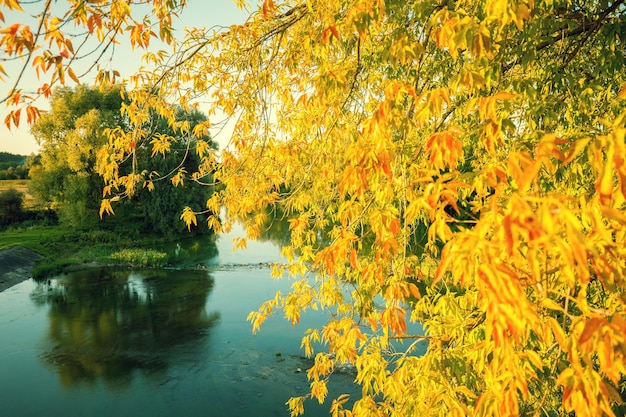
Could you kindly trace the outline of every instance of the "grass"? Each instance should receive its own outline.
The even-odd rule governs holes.
[[[29,179],[21,179],[19,180],[0,180],[0,191],[3,191],[10,188],[15,188],[24,193],[28,192],[28,188],[30,181]]]
[[[66,248],[66,243],[70,243],[76,237],[74,232],[68,228],[61,226],[35,226],[23,229],[21,228],[7,230],[0,232],[0,250],[8,249],[14,246],[22,246],[40,254],[44,256],[53,256]]]

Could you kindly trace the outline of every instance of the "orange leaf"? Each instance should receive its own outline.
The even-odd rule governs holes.
[[[17,127],[19,126],[21,114],[21,109],[18,109],[13,112],[12,113],[12,118],[13,124]]]
[[[272,13],[275,9],[275,5],[273,1],[271,0],[264,0],[262,8],[262,13],[264,18],[266,18],[271,11]]]
[[[391,169],[390,164],[388,159],[384,159],[382,163],[382,168],[389,181],[392,181],[393,179],[393,175]]]
[[[607,322],[603,318],[594,317],[587,321],[579,339],[578,343],[583,344],[588,341],[599,328]]]
[[[400,220],[397,218],[393,218],[390,223],[390,231],[394,236],[396,235],[400,232],[401,228]]]
[[[322,32],[322,42],[327,44],[330,37],[331,32],[330,32],[329,28],[325,28]]]
[[[39,109],[33,106],[28,106],[26,107],[27,117],[27,121],[29,125],[35,123],[35,122],[39,117],[40,113]]]
[[[2,33],[6,33],[11,36],[15,36],[18,31],[20,26],[22,26],[18,23],[16,23],[6,28],[1,31]]]
[[[11,113],[10,113],[5,117],[4,122],[4,123],[8,130],[12,129],[11,128]]]
[[[446,244],[442,250],[442,251],[439,263],[435,272],[434,283],[438,282],[442,277],[447,270],[451,263],[454,256],[455,255],[451,255],[451,248],[450,244]]]
[[[350,251],[350,263],[353,269],[358,269],[357,256],[356,250],[355,249],[352,249],[351,253]]]
[[[412,296],[418,299],[421,298],[421,293],[420,293],[418,288],[415,284],[411,283],[409,283],[408,286],[410,292]]]
[[[626,98],[626,83],[624,83],[621,88],[618,94],[618,98],[621,99],[622,99]]]
[[[11,102],[12,100],[14,105],[18,105],[20,101],[21,97],[21,93],[18,91],[11,96]]]

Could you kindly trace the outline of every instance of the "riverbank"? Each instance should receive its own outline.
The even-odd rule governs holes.
[[[16,246],[9,249],[0,251],[0,292],[5,290],[32,277],[32,271],[35,263],[42,258],[42,255],[20,246]]]

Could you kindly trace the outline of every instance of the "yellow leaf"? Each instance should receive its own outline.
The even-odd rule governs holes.
[[[318,380],[311,383],[311,395],[318,400],[319,404],[323,403],[328,393],[327,383],[323,380]]]
[[[499,100],[508,100],[519,97],[519,94],[517,94],[506,92],[499,92],[494,95],[493,96],[494,99]]]
[[[551,329],[556,340],[560,347],[562,351],[567,351],[567,344],[565,334],[559,323],[552,317],[547,317],[546,321],[548,325]]]
[[[186,224],[188,228],[189,231],[190,229],[192,224],[197,227],[197,220],[196,215],[191,208],[187,206],[187,207],[184,208],[183,212],[180,217],[180,219],[184,221]]]
[[[558,311],[563,311],[563,307],[558,304],[553,300],[549,298],[544,298],[541,300],[541,304],[545,307],[551,310]]]
[[[563,164],[567,164],[577,157],[586,147],[590,141],[590,138],[586,138],[584,139],[580,139],[575,141],[569,149],[568,153],[566,157],[562,162]]]
[[[600,170],[595,186],[600,198],[600,200],[603,205],[610,206],[612,201],[613,187],[613,169],[614,165],[613,158],[614,149],[613,146],[609,145],[606,151],[606,161]]]
[[[111,200],[109,199],[103,199],[101,202],[101,206],[99,211],[99,215],[101,219],[105,213],[108,214],[114,214],[114,212],[111,205]]]
[[[604,217],[617,222],[623,225],[626,225],[626,215],[624,215],[622,211],[606,206],[601,206],[600,209]]]
[[[210,148],[209,144],[205,141],[203,140],[200,140],[196,141],[196,151],[197,155],[201,156],[205,154]],[[194,133],[196,131],[195,127],[194,129]]]
[[[536,369],[541,370],[542,370],[543,366],[543,363],[540,356],[537,352],[530,350],[526,350],[525,352],[526,356]]]
[[[71,79],[78,84],[80,84],[80,82],[78,78],[74,72],[74,70],[70,67],[68,67],[67,70],[67,72]]]
[[[304,397],[293,397],[288,400],[286,404],[289,408],[291,417],[296,417],[304,414]]]

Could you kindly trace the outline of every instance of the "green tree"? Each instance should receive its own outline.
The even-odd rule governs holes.
[[[58,212],[60,220],[77,228],[94,227],[100,220],[99,212],[104,184],[97,171],[97,153],[111,145],[105,132],[144,132],[147,141],[152,141],[156,144],[164,137],[169,138],[169,152],[153,156],[152,146],[138,146],[133,156],[120,164],[120,173],[130,175],[139,165],[148,176],[131,193],[128,187],[129,198],[122,210],[125,215],[106,219],[104,226],[116,227],[120,225],[128,231],[133,230],[171,236],[182,233],[187,227],[179,219],[184,206],[192,206],[200,210],[212,192],[212,188],[197,185],[191,191],[164,185],[170,173],[194,172],[198,169],[199,159],[194,152],[189,152],[189,147],[196,148],[196,142],[200,140],[207,145],[207,152],[216,147],[207,135],[198,139],[189,132],[173,129],[156,113],[149,115],[140,125],[129,125],[128,118],[120,113],[124,104],[120,85],[110,89],[97,89],[80,86],[75,89],[63,88],[53,93],[50,111],[40,118],[32,127],[32,131],[42,148],[40,155],[30,172],[32,193],[40,200],[47,203]],[[191,129],[198,124],[206,121],[206,117],[197,110],[186,112],[180,109],[173,109],[179,122],[189,124]]]
[[[168,236],[179,235],[188,231],[187,225],[179,220],[184,207],[192,207],[198,211],[204,210],[207,199],[214,193],[213,179],[210,173],[201,179],[185,183],[186,174],[196,172],[201,164],[201,157],[196,151],[199,142],[206,145],[205,152],[214,152],[217,146],[207,134],[197,137],[180,129],[174,129],[162,118],[155,114],[149,118],[149,122],[138,128],[132,130],[136,134],[141,130],[147,139],[135,149],[133,156],[120,166],[120,172],[130,174],[139,167],[147,175],[134,188],[119,217],[124,218],[131,215],[134,223],[140,230]],[[188,123],[190,131],[197,125],[207,121],[207,117],[198,110],[183,111],[179,108],[174,110],[176,119],[181,123]],[[155,150],[163,140],[169,141],[169,151],[162,154]],[[210,230],[205,227],[196,227],[194,233],[206,233]],[[185,186],[172,187],[172,179],[178,184]]]
[[[95,170],[97,150],[108,142],[103,129],[119,126],[125,126],[125,122],[119,111],[122,104],[121,90],[119,86],[111,89],[101,90],[80,86],[75,89],[63,88],[56,91],[52,97],[50,110],[33,125],[31,131],[41,148],[39,163],[33,166],[30,171],[32,194],[40,201],[47,204],[58,212],[61,221],[78,228],[93,227],[98,221],[99,201],[102,195],[103,182]]]
[[[22,155],[18,155],[5,152],[0,152],[0,179],[10,179],[8,177],[9,173],[7,172],[9,168],[17,169],[25,164],[27,157]],[[21,168],[17,174],[20,177],[22,175]],[[1,178],[4,176],[6,178]]]
[[[18,221],[22,219],[24,215],[23,208],[24,194],[14,188],[10,188],[0,192],[0,224],[7,225]]]

